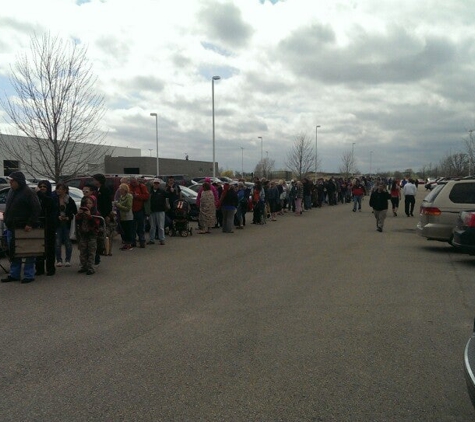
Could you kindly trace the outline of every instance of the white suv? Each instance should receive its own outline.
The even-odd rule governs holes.
[[[419,234],[424,237],[431,240],[445,241],[451,243],[452,239],[452,232],[457,223],[458,214],[462,211],[475,209],[475,179],[463,179],[461,180],[450,180],[445,183],[437,185],[425,198],[422,203],[420,209],[420,219],[417,228]]]

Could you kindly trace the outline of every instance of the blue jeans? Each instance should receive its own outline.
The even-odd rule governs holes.
[[[24,273],[24,278],[34,279],[35,275],[35,257],[29,257],[24,259],[25,261],[23,269]],[[21,278],[21,274],[22,258],[13,258],[10,264],[10,274],[9,272],[10,277],[14,278],[19,280]],[[9,229],[7,232],[7,240],[9,246],[11,243],[12,237],[12,233]]]
[[[61,224],[56,231],[56,258],[57,262],[62,262],[62,245],[65,245],[66,252],[65,261],[70,262],[72,254],[72,244],[70,238],[70,227],[66,224]]]
[[[146,243],[145,242],[145,213],[143,209],[132,213],[134,217],[134,226],[135,230],[133,243],[134,245],[136,243],[135,238],[135,232],[138,236],[140,244]]]
[[[312,207],[311,195],[307,195],[305,196],[304,197],[304,206],[306,210],[311,209]]]
[[[360,211],[361,209],[362,196],[360,195],[355,195],[354,197],[353,195],[353,199],[354,205],[353,210],[356,211],[357,207]]]
[[[154,241],[156,233],[158,229],[158,237],[159,241],[165,241],[165,233],[164,229],[165,225],[165,211],[160,211],[158,212],[151,212],[149,217],[150,225],[150,241]]]

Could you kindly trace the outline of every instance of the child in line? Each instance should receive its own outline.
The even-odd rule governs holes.
[[[81,206],[76,215],[76,232],[80,257],[80,263],[81,267],[78,272],[90,275],[95,273],[94,267],[95,257],[97,246],[97,240],[99,229],[99,219],[94,217],[98,215],[95,197],[91,196],[84,196],[81,201]]]

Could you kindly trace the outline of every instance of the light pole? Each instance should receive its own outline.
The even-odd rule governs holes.
[[[355,168],[354,161],[354,147],[356,143],[352,143],[352,155],[351,159],[352,163],[352,175],[354,175],[354,166]]]
[[[213,76],[212,79],[212,126],[213,146],[213,180],[216,176],[215,161],[215,118],[214,97],[214,83],[215,81],[220,79],[220,76]]]
[[[240,147],[242,151],[242,159],[241,168],[242,166],[241,171],[241,177],[244,178],[243,163],[243,155],[244,147]]]
[[[263,156],[263,138],[260,136],[257,138],[261,140],[261,162],[262,164]]]
[[[316,184],[317,176],[317,169],[318,157],[317,153],[318,143],[318,128],[322,126],[318,125],[316,127],[316,133],[315,150],[315,174],[314,181]]]
[[[372,174],[372,159],[373,151],[370,151],[370,170],[369,174],[370,172],[370,178]]]
[[[156,121],[156,175],[158,178],[159,174],[159,161],[158,142],[158,117],[157,113],[150,113],[150,117],[151,116],[155,117]]]
[[[151,153],[153,149],[149,148],[151,149],[148,149],[150,154],[150,158],[152,156]]]

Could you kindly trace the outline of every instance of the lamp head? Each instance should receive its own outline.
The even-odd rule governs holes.
[[[157,113],[150,113],[150,116],[152,116],[156,117],[157,115]]]
[[[221,79],[220,76],[214,76],[213,75],[212,80],[220,80]]]

